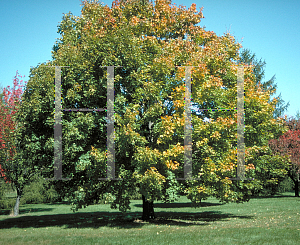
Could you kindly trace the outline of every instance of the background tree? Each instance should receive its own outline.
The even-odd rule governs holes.
[[[253,65],[253,73],[255,77],[255,81],[257,86],[262,85],[262,90],[270,92],[270,97],[269,102],[271,101],[271,97],[274,97],[277,88],[277,84],[275,82],[275,75],[269,80],[263,81],[265,74],[265,70],[266,62],[261,59],[259,60],[257,59],[255,54],[248,49],[242,49],[240,56],[240,61],[249,65]],[[262,190],[254,192],[256,196],[257,195],[273,195],[279,192],[279,183],[285,180],[288,176],[285,177],[280,177],[277,182],[271,182],[267,183]],[[285,104],[280,92],[279,96],[275,97],[277,101],[275,105],[275,109],[273,113],[273,118],[283,117],[285,112],[289,106],[289,102]],[[270,173],[266,173],[267,176],[263,175],[262,178],[267,178],[267,179],[271,178]]]
[[[5,181],[9,181],[11,183],[13,190],[17,190],[17,196],[14,211],[15,216],[19,214],[19,209],[20,199],[22,195],[23,189],[25,185],[29,180],[31,176],[26,165],[20,164],[22,163],[14,158],[19,150],[19,143],[17,137],[19,126],[17,119],[17,113],[21,105],[22,88],[23,86],[22,84],[23,80],[19,81],[19,76],[17,70],[13,83],[14,84],[13,88],[8,87],[3,89],[2,97],[0,101],[0,164],[1,162],[0,169]]]
[[[3,101],[3,91],[4,87],[2,86],[0,86],[0,100]]]
[[[3,88],[1,85],[0,90],[0,104],[2,108],[4,100],[3,97]],[[4,171],[1,166],[0,164],[0,178],[2,177],[4,178],[5,176]],[[2,126],[1,128],[1,133],[2,131]],[[0,139],[2,140],[2,135]],[[3,110],[1,107],[1,111]],[[0,146],[3,147],[3,145]]]
[[[276,153],[282,155],[287,156],[290,161],[291,164],[288,172],[288,176],[291,178],[294,183],[295,187],[295,196],[299,198],[299,184],[300,162],[300,119],[296,120],[295,118],[290,118],[286,123],[289,129],[285,134],[281,136],[277,139],[270,140],[270,145],[274,152],[276,155]]]
[[[29,82],[23,96],[23,101],[19,116],[21,128],[19,138],[21,144],[20,159],[27,159],[26,164],[44,169],[44,177],[53,177],[53,132],[54,118],[53,93],[54,69],[47,65],[71,66],[62,70],[62,108],[106,108],[107,74],[105,66],[123,66],[115,69],[114,87],[115,91],[115,174],[120,180],[99,181],[98,178],[106,178],[106,113],[98,112],[63,112],[63,177],[73,178],[68,181],[57,181],[57,185],[61,192],[69,198],[75,210],[99,200],[105,193],[110,193],[115,197],[111,207],[124,212],[130,208],[130,196],[138,188],[143,197],[143,219],[154,218],[153,202],[160,199],[169,202],[175,201],[179,193],[185,194],[195,206],[210,196],[214,196],[222,202],[241,202],[249,200],[251,191],[262,188],[265,182],[272,181],[284,173],[285,164],[280,157],[273,157],[268,146],[268,140],[281,134],[285,130],[282,119],[273,118],[276,100],[270,101],[270,92],[263,90],[261,85],[256,86],[253,71],[250,66],[245,66],[246,160],[246,178],[260,176],[254,181],[235,181],[229,179],[235,177],[236,157],[236,111],[199,111],[205,108],[236,108],[236,80],[240,46],[229,33],[220,37],[197,25],[203,16],[201,11],[197,11],[194,3],[189,9],[173,6],[169,0],[156,0],[155,5],[146,1],[129,0],[131,1],[114,1],[111,8],[102,5],[97,2],[83,2],[82,15],[77,18],[70,13],[64,16],[58,30],[61,37],[52,49],[53,61],[32,68]],[[176,178],[183,178],[184,158],[184,111],[185,71],[183,67],[188,65],[194,66],[192,73],[192,94],[194,110],[192,114],[193,136],[193,176],[201,180],[180,181]],[[206,117],[213,119],[209,124],[202,121]]]
[[[299,120],[300,118],[300,111],[298,109],[295,116],[296,121],[297,120]]]
[[[263,80],[265,76],[265,70],[266,62],[261,59],[258,61],[255,54],[253,53],[248,49],[243,49],[241,52],[240,57],[240,61],[244,63],[249,65],[253,65],[253,72],[255,76],[255,81],[257,85],[261,83],[264,91],[270,91],[270,95],[272,96],[276,93],[277,85],[275,82],[275,74],[270,80],[264,81]],[[282,99],[281,94],[281,93],[276,97],[277,101],[275,111],[273,112],[274,118],[276,118],[284,115],[284,113],[287,109],[289,106],[289,102],[285,104],[284,100]]]

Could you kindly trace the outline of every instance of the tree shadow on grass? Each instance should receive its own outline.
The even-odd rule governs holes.
[[[188,226],[192,224],[193,225],[208,225],[212,222],[221,221],[225,221],[233,218],[242,219],[253,219],[254,217],[255,216],[246,215],[248,216],[242,215],[234,215],[229,213],[225,213],[218,211],[207,211],[203,212],[195,213],[173,212],[157,212],[156,214],[158,218],[154,219],[151,223],[157,223],[167,225],[179,225]]]
[[[184,203],[154,203],[154,208],[189,208],[193,207],[191,202],[188,202]],[[204,207],[215,206],[223,205],[225,204],[219,203],[215,203],[201,202],[200,205],[200,207]],[[134,206],[142,208],[142,204],[134,204]]]
[[[219,212],[220,211],[211,211],[207,212],[190,213],[186,212],[155,212],[157,218],[146,222],[141,221],[142,212],[134,212],[125,214],[113,212],[85,212],[66,214],[43,215],[35,216],[31,214],[27,216],[9,217],[0,221],[0,229],[19,228],[28,228],[51,227],[59,227],[67,229],[70,228],[97,228],[106,226],[107,227],[116,227],[120,229],[125,228],[125,229],[141,227],[150,223],[154,224],[165,225],[187,226],[191,225],[207,225],[211,222],[220,221],[225,221],[230,218],[245,219],[252,219],[254,216],[242,216]]]

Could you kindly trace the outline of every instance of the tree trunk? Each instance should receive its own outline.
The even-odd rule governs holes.
[[[22,190],[19,188],[17,188],[17,195],[16,202],[14,208],[14,216],[18,216],[19,214],[19,209],[20,201],[22,193]]]
[[[299,182],[297,178],[294,182],[295,186],[295,197],[299,197]]]
[[[288,172],[288,175],[292,180],[294,183],[295,187],[294,191],[295,189],[295,197],[299,197],[299,180],[298,182],[299,178],[299,175],[296,174],[296,176],[294,175],[290,172]]]
[[[143,211],[142,220],[146,220],[153,219],[155,218],[154,213],[154,205],[152,200],[152,202],[148,202],[145,197],[146,196],[142,195],[143,205]]]

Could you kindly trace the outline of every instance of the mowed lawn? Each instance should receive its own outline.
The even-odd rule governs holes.
[[[9,210],[0,210],[0,244],[78,244],[181,244],[290,244],[295,245],[300,243],[300,198],[293,197],[293,193],[285,193],[280,196],[269,198],[259,198],[251,199],[248,203],[238,204],[227,204],[221,205],[217,200],[212,198],[205,201],[201,207],[196,209],[191,206],[189,200],[185,197],[181,197],[176,203],[166,204],[159,202],[155,202],[156,219],[149,222],[142,222],[140,218],[142,214],[142,200],[133,200],[131,204],[132,210],[123,216],[118,210],[111,210],[109,204],[97,205],[90,206],[75,213],[70,210],[70,206],[65,204],[24,205],[20,207],[20,217],[9,217]]]

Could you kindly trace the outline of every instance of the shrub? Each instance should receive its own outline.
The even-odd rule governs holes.
[[[3,178],[0,178],[0,209],[12,209],[10,208],[14,207],[15,202],[15,198],[13,197],[8,197],[7,194],[13,191],[10,185],[10,183],[6,183]]]
[[[262,197],[273,196],[280,193],[288,192],[292,192],[294,187],[294,184],[292,180],[287,176],[283,177],[285,178],[279,178],[279,180],[273,179],[270,180],[265,184],[263,189],[255,191],[252,192],[252,196],[258,196]]]
[[[21,199],[21,204],[36,204],[47,203],[51,203],[55,202],[59,200],[59,196],[55,189],[53,185],[50,181],[46,181],[44,178],[39,175],[36,175],[32,182],[24,188],[23,195]]]
[[[290,177],[286,177],[281,183],[280,181],[279,188],[279,193],[289,192],[293,192],[294,191],[294,187],[295,185],[293,181],[292,181]]]

